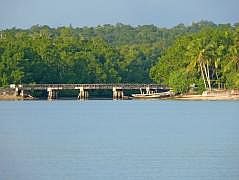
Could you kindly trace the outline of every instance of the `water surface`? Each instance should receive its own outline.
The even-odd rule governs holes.
[[[222,180],[239,180],[239,120],[238,115],[239,101],[134,101],[113,101],[109,100],[95,101],[0,101],[0,179],[7,180],[124,180]]]

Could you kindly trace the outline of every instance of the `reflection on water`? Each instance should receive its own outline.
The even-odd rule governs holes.
[[[239,129],[238,112],[239,101],[218,102],[198,101],[187,102],[179,101],[103,101],[34,101],[0,102],[0,178],[6,180],[77,180],[123,180],[127,179],[138,180],[156,180],[160,179],[167,180],[229,180],[239,180]]]

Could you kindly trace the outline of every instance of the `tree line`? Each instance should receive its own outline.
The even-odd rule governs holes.
[[[203,21],[187,26],[180,24],[172,28],[162,28],[152,25],[136,26],[136,27],[119,23],[115,25],[105,25],[94,27],[89,27],[75,28],[71,26],[54,28],[36,25],[28,29],[21,29],[13,28],[0,31],[0,86],[4,86],[13,83],[117,83],[121,82],[126,83],[150,83],[155,82],[160,83],[174,87],[177,92],[185,92],[194,83],[199,89],[212,88],[225,84],[229,87],[239,87],[238,76],[239,59],[238,61],[239,35],[238,24],[233,25],[227,24],[218,25],[207,21]]]
[[[192,85],[200,91],[202,91],[206,89],[211,90],[214,88],[239,88],[239,26],[232,27],[224,25],[226,26],[212,27],[203,28],[199,33],[188,34],[181,37],[176,40],[171,47],[167,49],[164,55],[160,57],[159,61],[155,66],[151,68],[150,75],[152,79],[159,83],[163,83],[168,85],[174,89],[177,92],[183,93],[188,91]]]

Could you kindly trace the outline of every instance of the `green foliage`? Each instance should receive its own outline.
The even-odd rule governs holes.
[[[186,92],[193,83],[200,91],[205,88],[205,83],[202,78],[208,77],[206,88],[210,85],[215,88],[218,84],[223,83],[229,87],[239,87],[238,77],[239,63],[239,30],[237,25],[233,26],[229,25],[217,25],[211,22],[203,21],[188,26],[180,24],[170,29],[160,28],[153,25],[133,26],[121,24],[79,28],[67,27],[52,28],[47,26],[42,26],[36,25],[26,30],[14,28],[0,31],[0,86],[7,85],[13,83],[116,83],[120,82],[131,83],[152,83],[153,81],[173,87],[177,92],[182,93]],[[209,73],[209,76],[202,76],[200,67],[200,63],[204,63]]]
[[[190,82],[188,78],[188,74],[186,73],[182,70],[180,71],[175,71],[173,72],[169,75],[168,84],[173,90],[175,93],[179,93],[181,94],[187,92],[189,90]]]
[[[186,91],[189,89],[190,83],[195,85],[200,92],[206,89],[216,88],[224,86],[228,88],[239,88],[238,83],[239,85],[239,57],[238,48],[239,50],[238,42],[239,34],[238,28],[220,25],[215,27],[205,27],[199,32],[183,36],[176,40],[176,42],[166,51],[165,55],[160,58],[158,63],[153,67],[151,68],[150,75],[152,79],[159,83],[163,83],[175,88],[177,92],[181,93]]]

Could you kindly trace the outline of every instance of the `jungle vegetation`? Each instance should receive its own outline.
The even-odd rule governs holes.
[[[62,27],[54,28],[47,26],[35,25],[28,29],[23,29],[13,28],[0,31],[0,86],[5,86],[14,83],[121,83],[158,83],[170,86],[178,93],[187,92],[191,86],[197,87],[198,91],[220,87],[233,88],[239,88],[239,24],[217,24],[207,21],[201,21],[188,26],[180,24],[172,28],[161,28],[154,25],[132,26],[119,23],[115,25],[108,24],[94,27],[72,27],[71,25]]]

